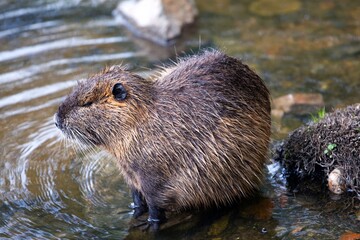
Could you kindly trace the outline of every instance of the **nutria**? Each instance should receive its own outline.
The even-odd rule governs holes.
[[[149,224],[158,228],[158,222],[165,219],[164,210],[181,210],[187,208],[195,208],[225,205],[250,194],[258,187],[262,179],[264,164],[267,158],[270,130],[270,109],[269,92],[260,77],[240,61],[215,50],[208,50],[198,55],[179,60],[177,64],[166,68],[151,79],[145,79],[124,69],[120,66],[113,66],[79,84],[60,106],[55,117],[56,125],[68,137],[89,145],[103,147],[117,158],[123,176],[132,189],[135,207],[134,218],[149,210]]]

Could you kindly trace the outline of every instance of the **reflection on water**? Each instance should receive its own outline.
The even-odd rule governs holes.
[[[112,157],[101,151],[93,152],[76,152],[70,142],[64,141],[60,132],[53,126],[53,115],[61,101],[76,83],[106,66],[114,64],[126,64],[135,71],[146,74],[155,66],[186,49],[197,51],[199,45],[218,46],[230,54],[244,59],[263,76],[274,97],[293,92],[316,92],[324,95],[327,107],[335,107],[359,102],[360,72],[359,49],[360,9],[356,1],[289,1],[283,9],[262,8],[268,0],[248,1],[216,1],[212,4],[201,0],[197,1],[200,11],[197,25],[175,46],[166,49],[152,45],[141,39],[135,39],[114,20],[110,14],[117,1],[85,0],[44,0],[24,1],[2,0],[0,4],[0,154],[0,237],[48,239],[67,238],[126,238],[130,239],[151,238],[149,234],[129,229],[134,224],[128,206],[131,201],[128,190]],[[350,219],[325,213],[319,200],[311,197],[289,196],[282,178],[278,177],[281,170],[275,165],[270,165],[269,176],[260,195],[238,207],[217,212],[175,215],[158,239],[202,239],[215,238],[274,239],[319,238],[336,239],[346,230],[357,231],[359,223],[352,214]],[[292,129],[297,126],[283,123],[285,129]]]

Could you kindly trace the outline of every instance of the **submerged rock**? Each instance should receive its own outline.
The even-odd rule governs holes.
[[[301,127],[292,132],[289,136],[277,150],[277,155],[274,160],[279,160],[286,170],[286,174],[290,188],[296,188],[311,182],[315,182],[320,183],[323,188],[326,187],[329,174],[335,169],[341,169],[341,179],[336,179],[337,183],[344,184],[349,189],[355,192],[360,196],[360,104],[356,104],[325,115],[324,118]]]
[[[230,214],[227,214],[223,216],[211,225],[209,229],[207,234],[210,236],[216,236],[221,234],[228,226],[229,222]]]
[[[127,0],[120,3],[112,14],[121,21],[131,32],[140,37],[148,39],[161,45],[168,45],[174,39],[179,36],[184,26],[193,23],[198,12],[193,0]]]
[[[272,105],[272,116],[276,118],[281,118],[284,114],[288,113],[299,114],[307,114],[314,111],[319,108],[324,106],[323,96],[318,93],[292,93],[287,95],[281,96],[273,100]]]
[[[328,177],[328,187],[330,191],[336,194],[342,194],[346,189],[346,184],[344,180],[344,175],[343,170],[339,168],[335,168],[335,169],[331,171]]]
[[[251,3],[250,7],[250,11],[261,16],[272,16],[276,15],[285,14],[298,11],[301,7],[301,2],[297,0],[258,0]]]

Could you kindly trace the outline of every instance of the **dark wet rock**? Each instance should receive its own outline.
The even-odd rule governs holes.
[[[168,45],[172,43],[174,39],[180,36],[181,32],[185,26],[193,23],[197,14],[197,9],[193,0],[129,0],[121,2],[113,12],[113,15],[117,18],[132,32],[139,37],[145,38],[161,45]]]
[[[316,122],[312,122],[293,131],[285,141],[277,148],[275,160],[279,160],[286,170],[286,176],[291,189],[301,188],[308,183],[316,183],[324,189],[327,189],[327,176],[336,168],[341,169],[342,175],[342,179],[348,189],[354,191],[360,197],[360,104],[355,104],[342,109],[337,110],[332,113],[327,114]]]

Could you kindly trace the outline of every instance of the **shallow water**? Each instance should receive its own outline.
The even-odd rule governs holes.
[[[115,5],[113,1],[47,0],[24,1],[2,0],[0,4],[0,122],[0,237],[51,239],[150,238],[154,236],[129,228],[134,224],[128,206],[131,201],[129,191],[119,174],[113,159],[104,152],[88,153],[75,152],[70,143],[65,142],[53,123],[53,114],[64,97],[78,81],[108,65],[124,63],[134,71],[146,75],[159,64],[178,54],[196,52],[200,46],[220,47],[229,54],[242,58],[261,75],[271,90],[273,97],[295,92],[322,93],[327,109],[360,102],[360,4],[356,1],[289,1],[276,9],[266,6],[267,1],[215,1],[211,4],[206,1],[197,1],[200,12],[198,21],[176,45],[168,48],[158,47],[133,37],[115,21],[110,12]],[[156,237],[160,239],[207,239],[211,238],[238,239],[336,239],[346,231],[360,232],[360,212],[342,213],[343,200],[331,201],[327,195],[288,195],[280,168],[273,173],[269,173],[265,185],[258,196],[234,208],[207,213],[186,213],[173,216],[166,229]],[[273,124],[279,127],[272,137],[281,138],[305,120],[294,118]]]

